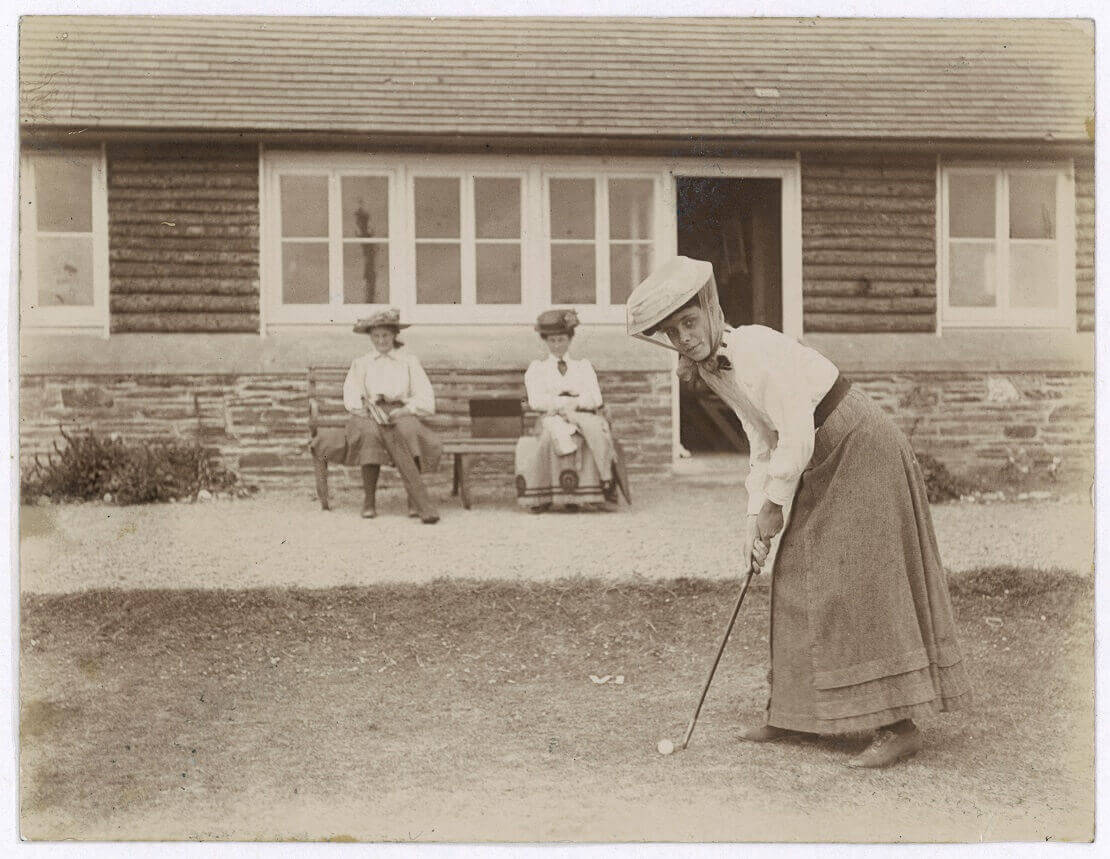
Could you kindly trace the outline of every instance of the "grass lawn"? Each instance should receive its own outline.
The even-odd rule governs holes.
[[[22,598],[22,833],[31,839],[440,840],[871,840],[1088,839],[1093,829],[1093,588],[1087,577],[1003,568],[962,574],[952,583],[963,643],[976,691],[972,709],[926,723],[927,748],[918,758],[887,771],[856,772],[841,765],[867,738],[816,739],[797,745],[752,746],[735,740],[739,725],[758,720],[766,695],[768,590],[761,586],[750,593],[689,749],[666,758],[655,753],[657,738],[680,738],[739,583],[722,581],[509,583],[459,581],[316,590],[99,591]],[[596,685],[590,674],[615,678]]]

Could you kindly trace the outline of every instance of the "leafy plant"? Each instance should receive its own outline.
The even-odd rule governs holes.
[[[971,480],[954,474],[940,461],[930,454],[922,453],[917,453],[916,457],[924,475],[928,499],[931,503],[958,500],[964,495],[970,494],[980,488]]]
[[[237,483],[237,475],[219,462],[215,451],[195,443],[166,440],[146,442],[127,442],[114,437],[101,437],[92,432],[71,435],[62,430],[63,444],[54,443],[54,452],[47,455],[45,461],[38,456],[23,472],[21,482],[21,501],[31,504],[42,496],[57,501],[95,500],[110,495],[113,501],[123,504],[149,503],[196,496],[201,490],[217,491],[229,489]]]

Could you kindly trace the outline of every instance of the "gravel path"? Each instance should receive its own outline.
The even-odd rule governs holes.
[[[403,516],[404,502],[398,491],[381,492],[378,520],[360,520],[356,495],[336,493],[337,509],[325,514],[307,492],[272,493],[248,500],[216,500],[202,503],[127,507],[91,504],[21,508],[21,589],[28,592],[66,592],[88,588],[234,588],[276,586],[323,587],[389,581],[422,582],[441,577],[543,579],[579,575],[604,578],[702,576],[717,577],[737,574],[732,540],[743,505],[742,491],[736,486],[677,480],[639,491],[634,506],[607,513],[528,515],[503,495],[480,498],[473,510],[464,512],[454,500],[444,501],[441,523],[430,527]],[[1032,502],[938,505],[933,510],[944,562],[953,571],[996,564],[1091,571],[1094,518],[1091,507],[1080,502]]]

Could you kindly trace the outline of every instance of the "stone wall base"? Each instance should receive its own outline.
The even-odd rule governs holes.
[[[92,431],[135,439],[164,438],[197,439],[216,448],[224,462],[252,485],[312,488],[312,464],[306,447],[308,407],[305,376],[298,374],[259,374],[230,376],[168,375],[26,375],[21,381],[21,461],[50,451],[62,428],[73,432]],[[1093,474],[1094,431],[1093,376],[1086,373],[852,373],[850,378],[895,417],[918,451],[932,454],[957,473],[996,468],[1012,459],[1063,475],[1083,477]],[[599,374],[615,433],[625,446],[633,474],[660,474],[671,466],[671,379],[668,371],[622,371]],[[472,472],[477,483],[512,485],[512,457],[481,457]],[[436,380],[437,390],[454,385],[447,398],[461,404],[468,395],[481,395],[481,379],[459,375]],[[444,437],[467,434],[466,419],[457,413],[436,416]],[[332,478],[337,489],[357,482],[356,470],[336,468]],[[430,483],[442,487],[450,486],[451,464],[446,461]],[[386,485],[397,480],[387,468]]]

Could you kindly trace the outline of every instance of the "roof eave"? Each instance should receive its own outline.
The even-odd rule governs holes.
[[[112,142],[209,142],[256,144],[285,148],[310,146],[386,150],[406,149],[429,152],[509,152],[542,150],[552,154],[652,154],[722,156],[742,151],[806,152],[857,150],[878,151],[926,151],[932,153],[973,154],[977,151],[1028,153],[1032,150],[1057,153],[1094,151],[1094,140],[1077,138],[966,137],[926,135],[827,135],[815,134],[773,135],[744,134],[726,135],[692,134],[608,134],[499,132],[495,133],[363,131],[271,130],[252,128],[103,127],[75,125],[52,125],[25,123],[21,127],[21,139],[26,145],[74,145],[81,141]]]

